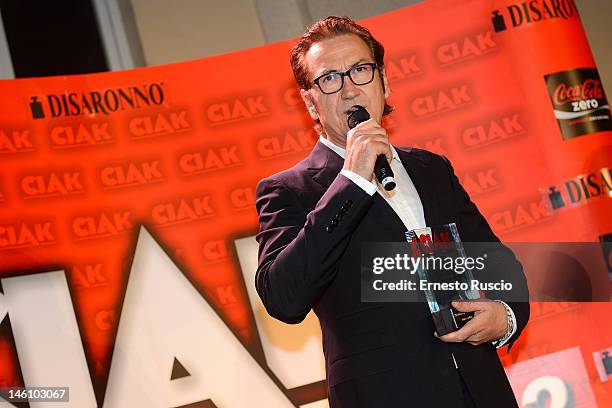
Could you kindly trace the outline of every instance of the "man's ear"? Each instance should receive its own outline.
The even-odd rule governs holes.
[[[315,105],[311,95],[310,96],[310,92],[304,89],[300,89],[300,94],[305,104],[309,114],[313,120],[317,121],[319,117],[318,112]]]
[[[384,94],[385,99],[389,97],[391,95],[391,91],[387,80],[386,73],[384,67],[381,67],[379,72],[380,72],[382,82],[383,86]]]

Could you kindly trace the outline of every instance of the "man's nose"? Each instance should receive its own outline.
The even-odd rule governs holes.
[[[344,79],[343,89],[342,87],[341,94],[343,99],[351,99],[355,97],[359,93],[358,86],[353,83],[351,79],[347,76]]]

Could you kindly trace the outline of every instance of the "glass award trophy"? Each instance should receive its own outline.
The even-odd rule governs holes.
[[[419,278],[420,287],[423,291],[431,313],[438,335],[443,335],[457,330],[473,318],[474,312],[461,312],[452,307],[451,302],[455,300],[474,300],[480,298],[480,291],[470,290],[473,277],[472,268],[468,268],[465,261],[466,255],[455,222],[436,227],[428,227],[407,231],[405,235],[411,250],[411,256],[422,258],[415,269]]]

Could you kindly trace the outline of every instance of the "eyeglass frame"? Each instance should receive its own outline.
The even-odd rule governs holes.
[[[344,83],[344,79],[347,75],[351,81],[354,85],[359,86],[365,85],[370,83],[374,80],[375,72],[379,67],[377,63],[361,63],[353,66],[347,70],[343,72],[333,71],[323,74],[316,78],[312,82],[314,86],[315,83],[323,94],[328,95],[336,93],[342,90]],[[324,92],[319,82],[320,79],[332,73],[341,75],[341,85],[339,89],[333,92]],[[371,66],[372,70],[372,78],[367,82],[360,84],[355,83],[350,74],[350,72],[356,68],[364,65]]]

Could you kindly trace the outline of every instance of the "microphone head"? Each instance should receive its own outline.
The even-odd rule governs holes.
[[[348,115],[347,122],[349,129],[352,129],[360,123],[369,120],[370,116],[368,112],[364,107],[359,105],[355,105],[352,109],[351,113]]]

